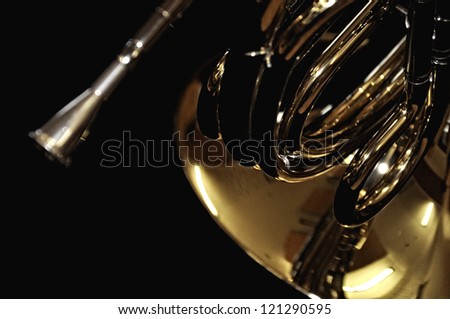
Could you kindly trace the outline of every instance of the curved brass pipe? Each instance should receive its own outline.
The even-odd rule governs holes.
[[[275,129],[275,137],[281,147],[277,149],[278,169],[279,178],[290,182],[308,179],[325,172],[335,166],[335,162],[309,163],[305,159],[304,153],[308,151],[304,146],[305,140],[303,132],[306,121],[321,93],[342,64],[353,54],[364,40],[375,28],[378,22],[383,19],[393,6],[393,1],[383,0],[379,1],[369,1],[367,4],[334,40],[314,63],[300,85],[293,103],[278,111],[281,115],[277,121]],[[284,141],[288,140],[298,135],[298,139],[293,148],[283,145]]]
[[[439,97],[446,94],[447,89],[442,83],[448,82],[448,67],[446,61],[442,59],[432,67],[432,37],[434,25],[435,1],[431,0],[427,2],[413,1],[409,19],[405,95],[404,100],[397,106],[395,111],[366,145],[358,151],[346,171],[337,190],[334,203],[335,216],[340,223],[349,226],[361,225],[383,209],[386,205],[400,190],[409,179],[420,161],[435,142],[435,137],[445,122],[447,105],[440,105],[444,99]],[[420,37],[415,33],[420,32]]]
[[[294,1],[272,0],[261,23],[264,38],[262,48],[243,52],[232,48],[208,62],[193,79],[184,92],[175,119],[176,138],[183,143],[179,153],[187,179],[216,222],[254,259],[275,275],[309,296],[328,298],[393,298],[448,297],[450,293],[445,281],[449,258],[442,254],[449,251],[450,153],[450,111],[449,102],[450,65],[448,0],[411,0],[414,6],[408,9],[408,33],[356,88],[346,98],[340,97],[334,107],[324,107],[318,104],[340,69],[371,37],[371,33],[398,4],[393,0],[319,0]],[[90,88],[69,104],[41,128],[29,134],[55,158],[67,166],[70,162],[70,153],[86,133],[101,103],[109,96],[142,54],[191,2],[181,0],[166,0],[125,47],[121,54]],[[256,150],[257,155],[276,155],[269,158],[262,157],[243,163],[241,155],[230,153],[230,140],[259,142],[267,131],[276,138]],[[352,13],[353,20],[343,28],[333,22]],[[367,4],[353,17],[354,8],[363,4]],[[439,7],[435,12],[429,10],[435,1]]]

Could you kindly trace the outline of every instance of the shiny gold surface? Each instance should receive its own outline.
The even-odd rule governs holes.
[[[302,79],[291,78],[296,67],[304,65],[304,59],[319,37],[326,38],[329,23],[352,5],[353,1],[311,1],[304,5],[283,31],[281,26],[286,14],[280,1],[271,1],[262,19],[261,28],[268,35],[264,48],[247,55],[252,57],[265,56],[257,76],[249,109],[250,115],[258,108],[275,108],[272,130],[276,139],[283,141],[297,134],[300,147],[290,149],[275,145],[276,171],[267,168],[266,163],[257,162],[252,166],[241,166],[226,146],[230,139],[221,135],[221,125],[234,119],[218,116],[216,140],[204,136],[198,119],[206,110],[219,113],[233,105],[222,102],[221,96],[236,101],[243,98],[230,86],[221,91],[220,84],[227,72],[236,75],[233,63],[228,64],[225,55],[213,69],[208,81],[216,83],[213,90],[206,79],[194,78],[186,90],[175,119],[175,129],[190,147],[181,151],[180,156],[185,164],[185,173],[195,191],[216,222],[254,259],[274,274],[310,297],[333,298],[450,298],[450,278],[447,270],[450,265],[449,180],[448,147],[435,144],[429,148],[415,149],[410,144],[424,135],[416,131],[397,139],[399,128],[407,127],[414,118],[418,128],[425,127],[428,120],[423,119],[435,93],[430,88],[426,104],[399,103],[408,89],[403,69],[405,54],[411,49],[404,36],[390,52],[342,102],[323,106],[318,102],[321,94],[344,63],[370,39],[370,34],[393,10],[395,3],[389,0],[369,1],[312,62]],[[265,67],[272,68],[271,58],[278,54],[286,61],[296,57],[284,87],[293,86],[297,91],[290,101],[283,93],[275,105],[264,100],[259,106],[255,96],[259,94]],[[349,172],[355,172],[355,164],[364,172],[358,175],[366,185],[359,193],[359,198],[368,198],[364,204],[371,205],[389,194],[393,199],[377,206],[376,213],[362,218],[360,223],[341,222],[352,214],[353,207],[342,203],[354,201],[346,192],[336,194]],[[321,159],[334,154],[344,156],[345,160],[315,167],[297,165],[303,159]],[[418,163],[420,151],[426,153],[411,178],[400,181],[405,175],[393,176],[392,171],[412,171]],[[311,149],[302,148],[303,136],[308,143],[312,138],[322,146]],[[441,128],[436,140],[445,139],[445,121],[439,118]],[[374,156],[385,144],[390,146],[381,159]],[[232,79],[239,84],[246,72],[244,72]],[[253,122],[248,128],[252,139]],[[307,118],[314,113],[313,119],[308,122]]]
[[[345,228],[337,224],[332,213],[332,205],[335,191],[345,167],[341,165],[318,177],[299,183],[288,183],[269,177],[256,167],[244,167],[231,160],[225,151],[219,154],[217,150],[226,150],[221,140],[208,140],[196,127],[196,110],[202,82],[195,78],[186,90],[175,120],[175,129],[181,132],[180,138],[191,140],[191,147],[184,149],[180,156],[186,162],[185,173],[197,194],[218,224],[253,258],[277,276],[308,295],[329,298],[450,298],[450,288],[448,270],[450,259],[450,240],[449,187],[448,183],[440,199],[433,199],[430,194],[436,186],[435,181],[422,182],[427,169],[419,170],[392,202],[370,222],[356,228]],[[199,152],[193,141],[216,145],[215,152]],[[424,166],[434,161],[436,156],[445,156],[435,149],[433,154],[429,154]],[[222,160],[212,165],[210,155]]]
[[[175,116],[175,137],[183,143],[178,152],[187,178],[211,216],[250,256],[281,279],[311,297],[332,298],[450,298],[450,189],[448,88],[450,57],[445,55],[445,28],[435,21],[449,21],[433,2],[410,1],[411,7],[395,18],[404,20],[404,12],[408,11],[406,27],[384,55],[373,65],[364,61],[350,68],[350,76],[360,73],[366,76],[349,86],[333,82],[341,70],[367,45],[374,51],[373,34],[382,22],[392,17],[398,6],[394,0],[311,0],[303,2],[275,0],[269,2],[261,19],[262,44],[247,48],[230,49],[207,62],[186,88]],[[86,134],[100,105],[116,87],[136,60],[189,4],[189,0],[166,0],[127,44],[121,54],[89,88],[31,136],[54,157],[64,164],[69,164],[71,151]],[[418,37],[424,25],[429,32],[428,38]],[[233,146],[252,151],[251,156]],[[331,102],[323,103],[322,98],[327,95]]]

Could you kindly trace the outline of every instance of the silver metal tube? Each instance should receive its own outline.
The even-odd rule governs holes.
[[[71,162],[70,155],[79,142],[88,135],[89,128],[103,101],[109,96],[125,77],[127,73],[137,62],[142,53],[150,48],[171,24],[190,4],[191,0],[166,0],[153,12],[143,26],[125,45],[122,51],[103,73],[98,77],[90,87],[66,106],[40,128],[29,134],[50,156],[66,166]]]

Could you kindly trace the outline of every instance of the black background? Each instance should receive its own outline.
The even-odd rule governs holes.
[[[170,139],[173,131],[173,117],[179,96],[195,70],[212,55],[233,46],[254,49],[262,6],[252,1],[196,1],[185,14],[141,60],[103,107],[93,127],[89,139],[79,147],[73,157],[73,165],[68,169],[48,161],[33,145],[27,134],[40,126],[59,109],[83,91],[103,71],[156,6],[158,1],[95,2],[83,0],[68,2],[38,2],[22,3],[10,13],[15,15],[9,33],[4,39],[4,67],[10,71],[3,106],[4,143],[3,160],[3,206],[1,216],[1,269],[0,289],[2,297],[19,298],[302,298],[301,294],[260,266],[233,242],[210,217],[197,198],[180,168],[173,165],[166,168],[137,167],[108,169],[100,167],[102,143],[109,139],[120,139],[124,130],[131,131],[132,137],[138,139]]]

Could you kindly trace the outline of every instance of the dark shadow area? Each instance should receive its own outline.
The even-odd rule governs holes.
[[[55,4],[33,2],[20,9],[20,22],[28,27],[26,38],[17,36],[9,48],[21,60],[12,63],[11,88],[6,90],[14,97],[4,106],[15,114],[3,118],[12,134],[12,146],[3,152],[3,182],[4,188],[0,238],[2,244],[0,286],[1,297],[6,298],[303,298],[301,294],[260,266],[231,240],[215,223],[197,198],[180,168],[172,164],[165,168],[139,167],[132,161],[130,167],[103,168],[100,164],[103,158],[102,146],[105,141],[122,138],[124,131],[129,131],[132,139],[160,141],[172,139],[173,117],[180,94],[193,73],[207,59],[231,46],[251,47],[261,8],[252,1],[197,1],[155,46],[141,60],[101,109],[88,140],[79,146],[73,157],[73,164],[69,169],[47,160],[27,136],[28,132],[37,128],[62,107],[87,88],[120,51],[122,47],[155,8],[157,1],[134,1],[116,4],[106,2],[93,6],[90,1],[81,1]]]

